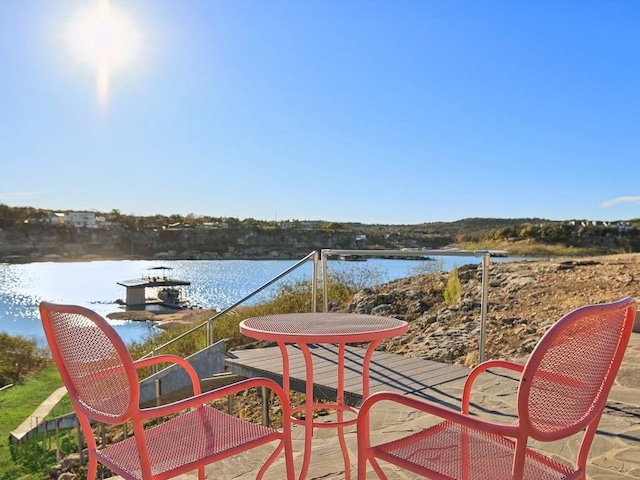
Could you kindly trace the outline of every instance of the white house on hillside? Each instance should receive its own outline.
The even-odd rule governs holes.
[[[53,225],[63,225],[72,226],[78,228],[96,228],[97,224],[97,220],[95,212],[63,212],[65,213],[56,212],[50,219],[50,223]]]

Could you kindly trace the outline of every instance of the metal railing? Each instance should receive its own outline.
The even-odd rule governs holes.
[[[215,320],[253,297],[301,266],[309,261],[313,261],[312,290],[312,311],[316,311],[317,307],[317,293],[318,263],[319,255],[317,251],[313,251],[297,262],[276,276],[236,302],[220,311],[201,324],[187,331],[165,343],[154,348],[154,349],[140,358],[143,359],[157,355],[160,351],[191,334],[204,328],[206,329],[206,347],[210,346],[213,342],[212,335],[212,325]]]
[[[477,251],[455,250],[356,250],[321,249],[323,300],[323,311],[328,312],[328,278],[327,259],[331,256],[352,256],[375,257],[410,257],[453,256],[482,257],[482,279],[480,323],[479,356],[479,362],[483,362],[485,354],[486,330],[487,305],[488,285],[488,270],[490,263],[491,252],[487,250]]]
[[[479,362],[484,361],[485,354],[488,283],[488,270],[490,263],[491,252],[487,250],[478,251],[464,250],[365,250],[322,249],[320,255],[316,250],[310,253],[296,263],[233,304],[218,312],[213,316],[201,324],[187,331],[147,353],[141,359],[156,355],[162,350],[191,334],[204,328],[206,329],[206,347],[210,346],[213,342],[212,335],[212,325],[215,320],[253,297],[309,261],[313,261],[312,288],[312,312],[317,311],[318,280],[320,276],[319,265],[320,258],[321,264],[323,311],[328,312],[328,286],[329,282],[327,261],[329,257],[338,256],[387,257],[425,257],[440,256],[475,257],[482,258],[482,279],[480,319]]]

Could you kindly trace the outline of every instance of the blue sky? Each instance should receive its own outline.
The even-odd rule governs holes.
[[[88,49],[89,37],[71,36],[99,6],[99,0],[5,0],[0,3],[0,161],[2,165],[0,204],[41,208],[110,211],[139,215],[190,214],[273,220],[317,220],[393,224],[451,221],[469,217],[626,220],[640,217],[640,56],[640,2],[627,1],[229,0],[101,0],[126,28],[108,52],[108,74],[99,76],[104,50]]]

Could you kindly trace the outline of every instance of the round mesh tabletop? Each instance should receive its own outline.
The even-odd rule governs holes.
[[[240,332],[245,335],[256,339],[280,342],[303,343],[342,343],[363,342],[386,338],[405,333],[408,328],[407,322],[393,318],[361,314],[339,313],[288,313],[248,318],[240,323]]]

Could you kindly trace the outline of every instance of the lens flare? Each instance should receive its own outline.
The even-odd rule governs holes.
[[[131,18],[124,13],[111,7],[108,0],[99,0],[96,6],[79,12],[70,24],[68,31],[68,40],[76,58],[83,64],[87,65],[95,72],[97,95],[100,103],[105,105],[108,101],[110,82],[113,77],[132,65],[132,61],[138,53],[140,36]]]

